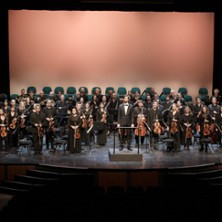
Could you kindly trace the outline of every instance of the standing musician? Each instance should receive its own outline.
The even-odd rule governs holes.
[[[35,96],[33,91],[30,91],[27,95],[30,101],[31,104],[33,102],[34,104],[35,100]]]
[[[44,108],[45,106],[45,102],[46,104],[47,97],[45,96],[43,91],[41,91],[38,98],[37,97],[37,101],[41,106],[41,108]]]
[[[103,103],[104,109],[107,109],[107,107],[109,104],[107,101],[107,97],[104,95],[103,94],[101,101]]]
[[[212,98],[215,97],[216,97],[217,101],[217,104],[220,105],[221,104],[221,100],[220,91],[218,88],[215,88],[213,92],[213,96],[211,97],[210,101],[212,101]]]
[[[184,109],[184,114],[181,115],[181,122],[183,130],[182,135],[182,139],[181,144],[183,144],[185,149],[187,147],[189,150],[189,146],[192,145],[192,130],[194,126],[194,120],[193,115],[189,106],[186,106]]]
[[[19,138],[23,140],[26,135],[27,134],[26,129],[28,117],[28,110],[26,109],[25,102],[21,101],[19,104],[18,112],[18,116],[19,132]]]
[[[170,101],[170,97],[168,94],[165,99],[165,100],[162,105],[163,105],[163,109],[165,110],[170,109],[171,105],[172,105],[172,101]]]
[[[137,128],[139,124],[141,128],[141,129],[135,129],[135,138],[137,146],[139,143],[139,137],[141,138],[140,141],[142,146],[144,143],[144,141],[146,133],[147,128],[146,124],[147,118],[147,109],[145,108],[142,100],[139,100],[138,102],[138,106],[134,107],[134,124]],[[141,130],[142,128],[143,130],[143,134]],[[139,130],[141,131],[138,131]]]
[[[180,148],[180,114],[175,103],[173,103],[171,107],[171,110],[168,115],[168,125],[167,129],[169,132],[169,137],[173,138],[174,140],[174,148],[177,152]]]
[[[4,101],[3,107],[2,107],[5,114],[6,112],[7,116],[10,111],[10,107],[8,103],[8,101],[6,98]]]
[[[199,119],[203,105],[200,97],[198,97],[200,96],[196,97],[195,101],[196,101],[194,106],[193,107],[193,112],[195,125],[195,129],[196,131],[199,127],[199,123],[198,125],[199,122]]]
[[[44,114],[45,118],[45,125],[46,131],[45,129],[46,137],[46,149],[49,149],[49,143],[51,143],[51,150],[54,150],[54,137],[55,133],[56,119],[56,110],[52,105],[52,100],[48,99],[46,103],[46,107],[44,109],[43,107],[42,113]]]
[[[146,96],[144,107],[148,109],[146,110],[150,110],[151,109],[153,104],[152,103],[152,99],[150,95],[148,93]]]
[[[129,97],[124,95],[123,102],[119,107],[118,114],[118,122],[117,127],[134,127],[134,120],[133,105],[129,104]],[[120,147],[120,151],[123,150],[125,141],[127,140],[127,146],[128,150],[132,151],[131,147],[130,149],[131,141],[131,129],[120,129],[120,142],[121,146]]]
[[[119,101],[115,92],[113,92],[111,97],[107,106],[107,109],[109,113],[109,120],[108,118],[109,123],[109,127],[110,133],[113,129],[113,123],[116,122],[117,122],[117,117],[118,111]]]
[[[8,128],[7,130],[8,126],[8,118],[6,114],[3,110],[1,106],[0,109],[0,149],[1,151],[4,145],[5,147],[6,152],[8,149]],[[3,144],[3,140],[4,142],[6,144]]]
[[[209,113],[208,107],[204,105],[201,110],[201,112],[199,116],[199,123],[198,123],[200,126],[200,139],[209,138],[211,134],[210,127],[212,120]],[[204,149],[204,145],[201,141],[201,146],[200,151],[203,151]],[[207,143],[205,147],[205,152],[207,152]]]
[[[148,112],[148,121],[147,121],[150,128],[151,129],[150,144],[155,149],[157,149],[157,144],[159,135],[163,133],[164,130],[162,124],[161,126],[162,119],[162,115],[161,111],[158,106],[158,102],[156,101],[153,102],[153,107]]]
[[[97,97],[98,104],[100,104],[101,100],[102,102],[102,97],[100,88],[96,88],[95,91],[94,95]]]
[[[15,109],[15,107],[11,107],[10,110],[9,114],[8,115],[8,121],[9,129],[8,134],[9,148],[12,149],[13,147],[17,147],[18,143],[18,131],[17,127],[18,123],[18,114]]]
[[[69,132],[68,137],[68,149],[70,152],[71,153],[80,153],[81,151],[81,135],[80,131],[81,125],[81,121],[80,114],[78,113],[76,108],[73,108],[71,112],[71,114],[68,119]]]
[[[16,112],[17,112],[18,107],[17,106],[15,98],[14,100],[13,98],[10,102],[10,107],[14,107]]]
[[[60,97],[60,101],[59,99],[56,103],[56,108],[58,116],[59,117],[58,120],[60,123],[61,119],[62,119],[67,116],[67,108],[66,104],[65,97],[66,96],[62,95]]]
[[[84,99],[84,102],[88,102],[88,97],[85,92],[85,90],[82,86],[79,90],[79,99],[82,98]],[[79,102],[79,100],[76,101]]]
[[[96,95],[93,95],[92,100],[90,104],[90,105],[92,108],[92,114],[95,121],[96,119],[96,115],[97,111],[99,108],[99,100],[98,100]]]
[[[102,101],[99,105],[99,109],[97,111],[96,117],[96,121],[98,121],[102,123],[101,125],[101,129],[98,130],[97,139],[97,144],[100,146],[104,146],[107,142],[107,121],[108,115],[107,111],[104,106],[104,104]]]
[[[210,117],[214,117],[219,114],[220,107],[217,103],[217,99],[214,95],[211,100],[211,104],[208,106],[209,110],[209,114],[212,116]]]
[[[34,106],[34,110],[31,114],[30,117],[30,123],[32,126],[33,141],[34,147],[34,154],[42,154],[42,144],[44,133],[44,128],[43,128],[45,125],[45,117],[44,113],[41,113],[41,105],[39,104],[35,104]]]
[[[21,93],[18,97],[17,100],[18,104],[20,101],[26,101],[26,100],[28,96],[25,92],[25,89],[21,89]]]

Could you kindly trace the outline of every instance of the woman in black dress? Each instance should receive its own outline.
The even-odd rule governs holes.
[[[104,108],[104,104],[101,102],[99,106],[99,109],[97,110],[96,119],[97,122],[101,122],[101,126],[99,130],[98,129],[97,138],[97,143],[98,145],[103,146],[107,143],[107,115],[108,117],[106,109]]]
[[[81,129],[80,131],[81,123],[81,119],[79,114],[78,113],[76,108],[73,108],[71,112],[71,114],[68,119],[69,132],[68,139],[68,148],[71,154],[72,153],[80,153],[81,151],[81,134],[80,136]]]
[[[180,114],[175,103],[173,103],[171,107],[171,110],[168,115],[168,126],[167,130],[169,131],[169,137],[174,139],[174,149],[178,151],[180,148]]]
[[[0,138],[0,151],[4,146],[6,151],[8,150],[8,129],[7,131],[8,123],[8,118],[6,114],[2,108],[1,106],[0,109],[0,131],[1,129]],[[4,140],[4,144],[3,142]]]
[[[182,138],[182,143],[184,146],[185,149],[187,147],[189,150],[189,146],[192,145],[192,132],[194,125],[194,120],[193,115],[189,106],[186,106],[184,110],[184,114],[182,114],[181,119],[181,124],[183,129]]]

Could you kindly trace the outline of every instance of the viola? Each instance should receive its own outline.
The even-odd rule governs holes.
[[[192,128],[190,127],[186,127],[186,136],[185,134],[186,138],[187,139],[191,139],[192,137]]]
[[[135,133],[136,136],[145,136],[146,134],[146,129],[145,125],[146,119],[145,117],[138,116],[137,121],[137,128],[136,128],[134,133]]]
[[[80,139],[80,137],[81,137],[79,128],[75,129],[74,130],[74,138],[76,139]]]
[[[102,115],[101,122],[103,122],[105,125],[107,122],[107,115],[105,111]]]
[[[17,119],[15,118],[14,117],[10,125],[9,126],[11,129],[15,129],[16,127]]]
[[[85,116],[83,116],[82,119],[82,128],[87,128],[87,124]]]
[[[6,137],[7,135],[7,128],[5,126],[1,126],[0,130],[0,134],[2,138]]]
[[[200,126],[197,122],[196,127],[196,131],[199,132],[200,132]]]
[[[153,132],[156,134],[160,135],[161,134],[164,132],[164,129],[161,125],[159,121],[155,121],[154,126]]]
[[[176,121],[172,121],[171,125],[171,129],[170,130],[171,134],[174,134],[178,132],[177,123]]]
[[[53,131],[54,133],[55,129],[55,122],[52,117],[51,117],[49,121],[49,130]]]

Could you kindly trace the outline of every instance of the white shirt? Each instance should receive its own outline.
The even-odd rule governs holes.
[[[125,115],[126,115],[128,110],[129,104],[128,103],[124,103],[124,107]]]

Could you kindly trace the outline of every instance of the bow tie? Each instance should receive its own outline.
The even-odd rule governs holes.
[[[124,104],[124,106],[130,106],[128,104]]]

